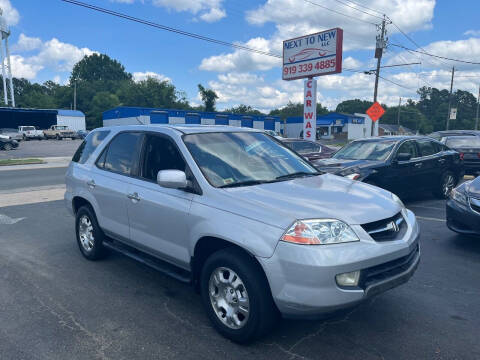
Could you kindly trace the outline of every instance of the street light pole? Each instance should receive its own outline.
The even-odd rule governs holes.
[[[77,82],[75,78],[74,81],[74,100],[73,98],[74,102],[74,110],[76,110],[77,104]]]
[[[399,101],[397,116],[397,125],[400,125],[400,118],[401,106],[401,102],[402,98],[400,96]]]
[[[475,125],[475,130],[478,130],[479,120],[479,115],[480,99],[480,84],[479,87],[479,92],[477,100],[476,118]]]
[[[446,129],[447,130],[449,130],[450,112],[451,110],[451,101],[453,88],[453,84],[454,78],[455,69],[453,66],[452,68],[451,84],[450,88],[449,99],[447,116]]]

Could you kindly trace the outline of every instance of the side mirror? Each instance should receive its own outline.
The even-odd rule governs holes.
[[[396,157],[396,160],[399,161],[409,161],[411,158],[411,154],[409,153],[398,153]]]
[[[185,189],[188,184],[185,172],[178,170],[160,170],[157,175],[157,183],[161,186],[166,188],[181,189]]]

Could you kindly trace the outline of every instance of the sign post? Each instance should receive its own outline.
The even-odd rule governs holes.
[[[374,136],[374,123],[386,112],[383,108],[378,102],[374,102],[371,107],[367,109],[366,114],[372,119],[371,130],[371,136]]]
[[[450,120],[456,120],[457,116],[457,108],[451,108],[450,113]]]
[[[303,135],[304,140],[316,141],[316,95],[317,81],[312,78],[308,78],[308,79],[304,81],[304,114]]]
[[[329,30],[292,39],[283,41],[283,57],[282,80],[292,80],[304,78],[308,78],[304,84],[304,114],[303,135],[304,139],[314,141],[316,140],[316,114],[317,84],[313,77],[339,73],[342,71],[342,62],[343,30],[339,28],[335,28]]]

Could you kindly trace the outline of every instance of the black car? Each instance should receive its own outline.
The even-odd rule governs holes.
[[[18,145],[19,145],[17,141],[12,139],[8,136],[0,135],[0,150],[5,150],[7,151],[18,147]]]
[[[480,137],[480,131],[476,130],[447,130],[443,131],[439,131],[429,134],[428,136],[433,138],[436,140],[440,141],[443,139],[441,138],[456,136],[475,136]]]
[[[317,160],[331,157],[336,150],[319,143],[301,139],[286,138],[281,140],[284,144],[298,153],[313,163]]]
[[[457,151],[460,155],[460,157],[463,162],[466,174],[474,175],[475,174],[480,173],[480,137],[474,136],[448,136],[441,139],[441,142],[448,146],[448,147]]]
[[[354,141],[348,144],[338,151],[329,159],[319,160],[316,167],[320,170],[332,173],[378,186],[400,195],[405,195],[414,191],[432,191],[438,198],[446,198],[458,182],[463,176],[463,166],[458,152],[450,149],[443,144],[429,137],[408,136],[385,136]]]
[[[463,183],[452,191],[450,199],[447,202],[446,208],[447,212],[447,224],[448,228],[455,232],[463,234],[480,236],[480,177],[478,177],[474,180]]]

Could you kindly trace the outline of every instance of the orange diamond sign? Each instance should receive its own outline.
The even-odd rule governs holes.
[[[369,117],[375,122],[386,112],[378,102],[375,102],[366,112]]]

